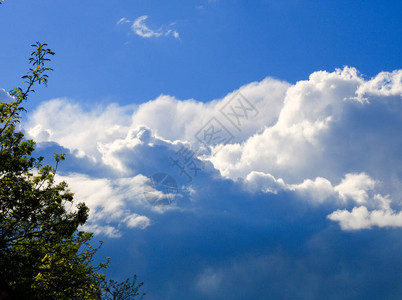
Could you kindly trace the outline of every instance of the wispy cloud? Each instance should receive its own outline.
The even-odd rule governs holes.
[[[117,23],[117,25],[129,23],[131,23],[131,21],[123,17],[123,18],[120,19]]]
[[[162,26],[157,29],[152,29],[144,22],[150,17],[147,15],[143,15],[132,21],[124,17],[120,19],[117,23],[117,25],[132,23],[131,30],[137,35],[144,38],[154,38],[172,36],[176,39],[180,39],[180,36],[178,32],[172,28],[175,24],[174,22],[169,24],[168,26]]]
[[[133,31],[133,32],[142,37],[148,38],[153,37],[158,37],[163,35],[163,33],[161,29],[153,30],[148,27],[145,23],[145,20],[149,17],[145,15],[136,19],[133,23],[131,27]]]

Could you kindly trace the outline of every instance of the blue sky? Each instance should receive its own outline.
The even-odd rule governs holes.
[[[221,97],[244,84],[270,76],[293,83],[305,79],[313,72],[321,69],[330,71],[345,65],[353,66],[368,76],[373,76],[382,71],[401,68],[400,55],[402,28],[400,15],[401,5],[398,1],[187,1],[100,1],[70,2],[44,0],[38,1],[11,1],[3,8],[1,21],[2,50],[1,57],[3,66],[12,73],[2,74],[1,81],[12,87],[27,67],[24,59],[29,51],[29,44],[38,40],[47,42],[57,54],[52,63],[56,71],[52,76],[52,83],[47,90],[41,91],[41,99],[52,98],[56,95],[78,98],[81,102],[102,101],[117,101],[121,103],[140,103],[156,97],[161,93],[173,95],[181,99],[194,98],[202,102]],[[172,28],[180,34],[180,42],[170,36],[166,38],[146,39],[137,36],[130,31],[130,24],[117,26],[115,22],[124,17],[133,21],[144,14],[149,16],[145,23],[153,30],[176,23]]]
[[[30,43],[45,41],[56,54],[50,63],[53,68],[47,89],[40,87],[29,99],[22,127],[27,136],[37,141],[37,156],[66,151],[67,159],[60,169],[58,179],[68,181],[77,201],[85,201],[92,210],[86,229],[95,232],[96,238],[106,240],[99,256],[112,256],[112,266],[107,274],[119,280],[135,274],[143,281],[147,299],[401,299],[402,162],[400,151],[402,147],[402,68],[401,64],[402,34],[401,2],[393,1],[151,1],[24,1],[8,0],[0,7],[0,98],[4,100],[26,71]]]

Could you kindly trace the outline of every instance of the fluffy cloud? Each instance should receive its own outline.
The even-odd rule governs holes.
[[[28,134],[38,142],[55,142],[62,146],[72,150],[76,150],[77,155],[87,156],[94,160],[100,159],[100,154],[98,149],[99,143],[112,141],[125,136],[130,125],[131,121],[131,115],[135,108],[134,106],[123,107],[113,104],[106,107],[96,107],[87,111],[79,105],[68,99],[54,99],[41,106],[30,118],[28,125],[27,123]]]
[[[92,178],[86,175],[78,174],[70,174],[67,176],[57,176],[57,181],[65,181],[69,184],[69,188],[74,191],[76,203],[85,202],[90,209],[91,213],[88,222],[84,225],[85,229],[93,232],[96,234],[103,234],[110,237],[121,237],[120,226],[124,225],[128,228],[135,228],[144,229],[150,225],[150,221],[148,217],[131,213],[133,207],[140,209],[151,205],[144,198],[143,192],[145,186],[149,189],[154,189],[149,184],[149,179],[141,175],[136,176],[132,178],[120,178],[116,180],[104,178]]]
[[[150,221],[147,217],[138,215],[139,214],[134,214],[126,217],[124,220],[129,228],[134,228],[139,227],[142,229],[144,229],[150,225]]]
[[[345,209],[341,210],[337,210],[329,215],[328,217],[330,220],[339,222],[342,229],[347,230],[351,230],[368,229],[374,226],[383,227],[402,227],[402,210],[398,213],[393,210],[390,206],[391,201],[388,197],[384,197],[380,195],[375,195],[374,200],[378,202],[379,209],[377,209],[370,211],[364,206],[354,207],[351,212]]]
[[[212,161],[224,176],[235,179],[241,177],[245,177],[252,171],[268,172],[277,177],[287,178],[294,182],[319,176],[335,179],[343,175],[346,166],[342,166],[340,170],[332,164],[337,163],[343,163],[352,155],[358,155],[357,151],[362,150],[366,146],[375,146],[369,145],[367,140],[361,141],[367,136],[365,120],[360,116],[361,128],[342,128],[346,123],[350,123],[357,115],[352,112],[369,116],[374,108],[368,104],[363,104],[356,100],[356,92],[364,82],[355,69],[346,68],[332,73],[322,72],[313,73],[308,81],[301,81],[287,89],[277,121],[273,126],[268,126],[259,134],[250,137],[247,141],[240,145],[228,144]],[[381,98],[384,106],[395,99]],[[356,135],[357,140],[350,144],[351,134]],[[333,141],[337,141],[337,149],[331,149]],[[396,112],[401,111],[400,106]]]
[[[370,228],[374,226],[383,227],[402,227],[402,210],[398,213],[392,210],[377,210],[369,211],[365,206],[355,207],[350,213],[348,210],[338,210],[329,215],[328,218],[333,221],[338,221],[342,229],[347,230],[351,230],[366,229]]]
[[[369,99],[365,96],[397,96],[401,97],[402,95],[401,87],[402,77],[402,73],[400,70],[396,70],[392,72],[383,72],[379,73],[376,77],[368,81],[363,82],[359,87],[356,92],[358,99],[363,101]]]
[[[365,174],[361,173],[362,174],[347,174],[340,184],[335,187],[335,191],[339,192],[341,199],[346,200],[350,198],[354,200],[358,203],[366,203],[368,196],[367,191],[373,189],[375,185],[375,181]]]
[[[365,173],[374,180],[364,182],[365,178],[353,178],[357,182],[346,181],[338,187],[342,198],[353,197],[362,201],[366,198],[366,194],[357,195],[353,188],[359,189],[359,184],[372,186],[374,181],[378,179],[381,183],[378,187],[385,194],[390,193],[397,202],[401,203],[400,165],[401,159],[397,152],[402,142],[397,133],[402,128],[401,119],[402,105],[400,96],[402,85],[400,81],[401,71],[382,73],[368,81],[363,80],[354,68],[346,68],[332,73],[324,72],[313,73],[308,81],[301,81],[288,88],[276,123],[271,126],[266,126],[261,133],[257,133],[240,143],[228,144],[210,160],[223,176],[233,179],[246,178],[253,172],[260,172],[272,175],[275,178],[282,178],[286,183],[294,184],[320,177],[336,183],[348,173]],[[385,76],[391,84],[389,88],[374,88]],[[361,97],[366,97],[367,101],[360,101]]]
[[[291,84],[270,78],[248,84],[222,98],[203,103],[194,99],[180,100],[166,94],[139,105],[127,106],[112,105],[87,109],[69,99],[58,99],[42,103],[23,125],[28,135],[38,141],[38,156],[56,152],[70,152],[65,163],[60,166],[59,180],[66,180],[75,194],[76,202],[85,201],[91,209],[86,229],[111,238],[124,237],[105,244],[102,251],[115,252],[113,264],[117,267],[116,277],[136,272],[147,285],[147,295],[151,299],[221,299],[223,294],[228,299],[262,299],[269,295],[273,298],[303,299],[378,298],[397,299],[402,292],[399,280],[402,268],[400,259],[402,216],[401,156],[402,140],[400,133],[402,129],[401,71],[380,74],[369,80],[364,79],[353,67],[331,72],[315,72],[306,80]],[[214,143],[212,132],[220,131],[232,137],[223,144]]]
[[[146,15],[143,15],[134,20],[133,22],[123,17],[117,23],[117,25],[132,23],[131,28],[132,31],[137,35],[144,38],[153,38],[151,37],[157,38],[163,36],[167,36],[171,35],[172,36],[176,39],[180,39],[179,33],[176,30],[169,28],[175,24],[173,23],[170,24],[168,28],[162,28],[164,27],[154,30],[149,28],[145,23],[145,21],[150,17]]]
[[[177,207],[189,209],[200,208],[193,200],[202,186],[210,185],[216,178],[229,179],[238,183],[249,193],[277,194],[282,191],[290,192],[298,199],[317,205],[336,205],[338,210],[329,216],[330,220],[338,222],[344,230],[349,228],[345,222],[360,223],[352,220],[385,220],[399,218],[397,212],[383,211],[375,195],[389,195],[395,208],[401,206],[401,158],[397,151],[402,145],[402,140],[397,133],[402,129],[401,75],[402,71],[384,72],[369,80],[363,79],[355,69],[346,67],[331,73],[322,71],[311,74],[309,80],[299,82],[294,85],[269,78],[262,81],[248,84],[222,98],[205,103],[191,99],[182,101],[165,95],[137,106],[119,106],[115,104],[102,108],[98,107],[88,111],[68,99],[57,99],[44,103],[33,113],[25,127],[29,135],[39,142],[54,142],[68,149],[77,157],[105,170],[103,178],[91,178],[94,174],[80,175],[70,175],[73,186],[75,176],[87,176],[97,193],[95,198],[114,197],[113,203],[103,204],[101,210],[94,204],[93,214],[110,223],[104,215],[146,228],[151,223],[128,218],[136,214],[136,209],[163,212],[166,208],[144,208],[134,195],[121,193],[127,186],[128,178],[143,178],[142,186],[150,186],[144,180],[157,172],[172,174],[179,186],[181,203]],[[223,145],[207,144],[201,138],[210,135],[211,130],[226,132],[232,138]],[[168,199],[173,196],[166,191],[153,190],[158,199]],[[193,167],[187,165],[187,169],[174,162],[181,158],[187,163],[190,156]],[[81,198],[92,204],[93,195],[83,194]],[[350,213],[346,210],[350,204],[356,204],[360,207]],[[131,198],[134,206],[127,208],[124,204]],[[184,158],[183,147],[190,149]],[[382,224],[381,221],[367,221],[371,224]],[[140,185],[133,184],[134,189],[140,190]],[[363,214],[365,208],[368,214]]]

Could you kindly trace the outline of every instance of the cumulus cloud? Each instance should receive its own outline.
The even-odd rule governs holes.
[[[380,195],[375,195],[374,199],[379,203],[380,208],[369,211],[366,206],[362,206],[354,207],[351,212],[345,209],[341,210],[339,209],[329,215],[328,214],[328,218],[333,221],[339,222],[342,229],[346,230],[350,230],[369,229],[375,226],[380,227],[402,227],[402,211],[396,213],[390,206],[391,201],[388,196],[384,197]]]
[[[131,213],[134,206],[138,209],[151,206],[144,198],[143,192],[145,187],[153,190],[152,186],[148,186],[149,180],[145,176],[139,175],[132,178],[120,178],[115,180],[106,178],[92,178],[86,175],[80,174],[70,174],[67,176],[56,176],[57,181],[66,181],[71,189],[74,193],[76,203],[83,202],[89,207],[91,212],[90,217],[84,228],[97,234],[103,234],[109,237],[122,237],[119,227],[123,224],[129,228],[135,228],[144,229],[150,225],[150,221],[148,217],[133,213]]]
[[[31,116],[25,127],[29,136],[40,142],[54,142],[68,149],[76,155],[110,171],[106,178],[90,178],[104,195],[118,195],[112,204],[103,205],[101,211],[125,220],[141,206],[128,208],[124,217],[118,215],[125,211],[125,199],[133,196],[121,194],[126,180],[140,176],[144,179],[159,171],[174,175],[181,191],[181,205],[187,209],[201,204],[193,201],[202,186],[210,185],[217,178],[233,180],[251,195],[260,192],[274,195],[283,191],[291,193],[295,198],[316,205],[336,205],[338,210],[328,218],[341,223],[341,228],[346,229],[340,219],[351,220],[358,213],[365,220],[372,218],[361,213],[365,210],[375,212],[384,210],[376,199],[377,195],[388,195],[396,208],[402,204],[401,158],[398,152],[402,145],[399,133],[402,128],[401,71],[384,72],[369,80],[365,80],[354,68],[347,67],[331,72],[320,71],[311,74],[308,80],[298,82],[294,85],[270,78],[244,85],[223,98],[204,103],[191,99],[179,100],[171,96],[163,95],[137,106],[121,106],[114,104],[87,110],[68,99],[57,99],[41,104]],[[233,138],[222,140],[223,144],[208,144],[200,139],[209,135],[212,141],[211,130],[226,132]],[[187,169],[174,162],[178,158],[188,163],[181,150],[182,146],[193,149],[186,154],[194,157],[196,168],[186,165]],[[398,213],[387,210],[382,213],[374,213],[375,220],[398,218]],[[153,193],[161,199],[168,199],[173,196],[154,189]],[[356,213],[345,211],[351,203],[361,208]],[[90,194],[81,197],[89,197],[87,202],[92,202]]]
[[[127,216],[124,220],[129,228],[134,228],[138,227],[142,229],[144,229],[150,225],[150,221],[148,217],[137,215],[139,214],[132,214],[134,215]]]
[[[246,188],[252,192],[261,191],[268,193],[276,193],[281,190],[287,190],[295,192],[301,198],[313,204],[322,204],[326,202],[335,202],[339,205],[346,205],[347,203],[362,204],[372,206],[378,203],[377,198],[382,195],[374,195],[376,183],[371,177],[364,173],[349,173],[344,176],[339,184],[334,186],[328,179],[321,177],[316,177],[314,180],[306,179],[302,182],[297,184],[286,184],[282,178],[278,179],[271,175],[266,173],[253,171],[246,177],[245,184]]]
[[[401,70],[396,70],[392,72],[383,72],[379,73],[376,77],[368,81],[363,82],[359,87],[356,92],[358,99],[362,101],[365,100],[367,101],[369,99],[365,96],[397,96],[402,97],[401,85],[402,79],[402,74]]]
[[[302,182],[304,183],[290,185],[288,188],[302,194],[307,198],[322,203],[330,198],[336,199],[341,201],[341,203],[346,203],[349,201],[359,204],[364,204],[368,202],[370,193],[374,190],[375,185],[375,181],[366,174],[364,173],[349,173],[344,176],[339,184],[335,186],[328,180],[319,176],[314,180],[307,179]]]
[[[325,178],[318,177],[314,179],[316,180],[307,179],[303,181],[303,182],[299,184],[295,184],[288,186],[289,189],[295,191],[303,198],[308,200],[313,203],[323,203],[329,199],[335,196],[335,190],[333,186],[330,181]]]
[[[129,273],[134,269],[149,286],[149,299],[221,299],[223,294],[228,299],[258,299],[270,295],[274,298],[304,299],[377,298],[395,299],[402,293],[399,280],[402,268],[400,259],[402,216],[402,160],[400,155],[402,122],[401,71],[381,73],[371,79],[364,79],[354,68],[346,68],[332,72],[316,71],[306,80],[291,84],[270,78],[245,85],[223,97],[205,103],[192,99],[181,100],[165,94],[136,106],[112,105],[87,109],[70,99],[57,99],[42,103],[23,125],[28,136],[38,141],[38,154],[68,152],[66,164],[61,165],[58,180],[67,180],[77,202],[85,201],[90,208],[90,218],[86,229],[111,238],[124,237],[105,244],[103,251],[119,249],[120,254],[113,263]],[[209,143],[201,138],[211,135],[212,130],[229,131],[233,138],[219,143]],[[357,296],[356,292],[362,286],[368,287]]]
[[[149,28],[145,22],[149,17],[148,15],[144,15],[139,17],[133,21],[131,21],[123,17],[116,23],[118,25],[132,23],[131,28],[132,32],[141,37],[146,38],[156,38],[164,36],[172,36],[176,39],[180,39],[179,33],[175,30],[170,27],[176,24],[172,23],[168,26],[164,26],[157,29],[153,29]]]
[[[100,154],[98,150],[99,143],[112,141],[118,138],[125,136],[131,122],[131,115],[135,108],[134,106],[121,107],[116,104],[112,104],[106,107],[95,107],[88,111],[70,99],[53,99],[42,106],[31,116],[27,125],[29,128],[27,133],[38,142],[55,142],[71,150],[75,149],[82,156],[87,156],[96,160],[100,158]]]
[[[395,90],[402,90],[402,84],[394,84],[392,95],[384,94],[369,97],[370,103],[357,101],[356,96],[360,87],[368,82],[375,82],[377,77],[366,82],[360,77],[355,69],[346,68],[332,73],[324,72],[313,73],[307,81],[301,81],[288,88],[275,124],[264,127],[262,132],[253,135],[241,143],[227,145],[215,156],[210,159],[215,167],[220,170],[223,176],[234,179],[245,178],[254,171],[267,173],[293,184],[318,177],[326,178],[332,182],[340,180],[346,173],[364,172],[375,178],[381,178],[397,196],[401,188],[396,177],[400,169],[399,164],[391,163],[391,159],[400,160],[395,151],[401,145],[401,140],[393,133],[401,128],[401,101]],[[401,72],[391,72],[388,76],[398,77]]]
[[[354,207],[350,213],[348,210],[338,210],[330,214],[328,217],[330,220],[339,222],[342,229],[347,230],[351,230],[368,229],[374,226],[383,227],[402,227],[402,210],[398,213],[392,210],[377,210],[369,211],[364,205],[359,207]]]
[[[286,185],[282,178],[277,179],[273,176],[270,174],[266,174],[266,173],[254,171],[247,175],[247,176],[245,181],[247,185],[247,188],[253,192],[257,192],[259,191],[275,193],[279,190],[286,188]]]
[[[354,200],[358,203],[366,203],[368,196],[367,191],[373,189],[375,185],[375,181],[366,174],[362,173],[360,174],[346,174],[345,178],[343,179],[341,183],[334,188],[339,194],[342,199],[346,201],[349,197]]]

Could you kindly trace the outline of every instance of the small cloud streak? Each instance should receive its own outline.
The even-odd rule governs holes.
[[[150,17],[147,15],[143,15],[132,21],[124,17],[119,20],[116,24],[119,25],[125,24],[132,23],[131,30],[137,35],[144,38],[157,38],[165,36],[172,36],[176,39],[181,39],[179,34],[176,30],[169,28],[175,25],[175,22],[169,24],[169,26],[163,26],[157,29],[153,29],[149,28],[145,21]]]
[[[118,25],[122,24],[131,23],[131,21],[123,17],[123,18],[120,19],[116,24]]]
[[[153,37],[158,37],[162,35],[163,33],[161,29],[155,30],[150,29],[145,23],[145,20],[149,18],[148,17],[147,14],[136,19],[133,23],[131,27],[134,33],[142,37],[148,38]]]

